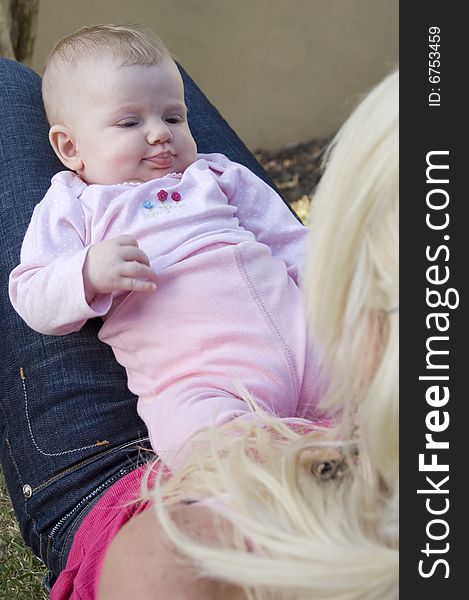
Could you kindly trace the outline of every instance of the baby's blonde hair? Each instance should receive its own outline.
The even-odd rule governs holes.
[[[104,24],[83,27],[59,40],[52,49],[46,61],[42,83],[42,94],[47,117],[51,126],[62,121],[64,112],[64,104],[70,95],[67,90],[73,89],[74,78],[77,76],[75,68],[86,58],[104,58],[112,60],[121,66],[144,65],[153,65],[158,64],[165,58],[171,58],[171,54],[162,41],[151,29],[138,25],[118,25]]]
[[[314,200],[313,239],[306,275],[308,309],[315,341],[323,352],[325,388],[324,405],[335,414],[337,427],[306,432],[288,428],[282,420],[262,413],[245,392],[254,414],[252,422],[232,422],[200,433],[192,442],[193,450],[185,466],[164,483],[158,482],[150,493],[157,515],[169,538],[202,575],[240,585],[250,600],[395,600],[398,596],[398,389],[397,385],[398,327],[398,146],[398,73],[394,73],[377,86],[364,100],[341,129],[328,156],[328,165]],[[221,526],[219,543],[205,544],[188,536],[172,522],[167,505],[190,499],[201,501],[213,512],[215,521],[220,517],[232,524],[231,531]],[[374,355],[373,361],[366,361],[367,352]]]

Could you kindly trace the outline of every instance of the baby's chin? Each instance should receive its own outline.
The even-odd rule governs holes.
[[[176,161],[169,167],[165,169],[161,169],[152,167],[140,168],[136,169],[135,172],[128,172],[124,175],[119,171],[115,173],[108,172],[107,174],[99,173],[92,173],[76,172],[87,185],[97,184],[98,185],[120,185],[128,183],[140,184],[159,179],[171,175],[181,175],[191,164],[197,160],[196,154],[190,160],[184,161]]]
[[[144,170],[139,171],[139,174],[135,173],[136,177],[135,179],[142,182],[146,182],[172,175],[180,175],[185,172],[185,170],[197,160],[197,156],[195,153],[194,156],[186,157],[178,156],[172,163],[172,164],[164,168],[158,168],[158,166],[150,162],[146,162]]]
[[[155,173],[142,176],[141,173],[135,176],[129,175],[125,177],[120,176],[104,178],[100,177],[95,178],[91,177],[85,177],[81,174],[77,173],[84,182],[88,185],[112,185],[135,184],[140,184],[155,180],[170,174],[168,171],[168,173],[160,174]]]

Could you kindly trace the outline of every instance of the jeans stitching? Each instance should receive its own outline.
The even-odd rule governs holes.
[[[92,444],[81,447],[54,453],[49,453],[42,450],[38,444],[33,433],[32,426],[29,415],[28,395],[26,385],[26,378],[24,368],[20,367],[19,371],[21,380],[25,405],[25,413],[29,431],[32,442],[38,452],[44,456],[52,457],[56,457],[78,452],[109,444],[110,442],[106,440],[102,441],[98,441]]]
[[[6,429],[5,443],[7,447],[11,462],[15,470],[19,484],[23,487],[24,484],[22,476],[13,452],[9,438],[9,423],[5,409],[1,400],[0,401],[0,407],[2,412]],[[28,502],[24,497],[23,504],[23,509],[25,517],[30,520],[32,529],[34,533],[39,540],[39,554],[42,561],[43,555],[43,534],[39,533],[37,527],[37,522],[28,509]]]
[[[78,528],[75,529],[74,524],[79,520],[81,525],[84,517],[110,488],[113,485],[123,477],[129,473],[141,467],[142,463],[139,462],[126,469],[121,469],[119,477],[113,481],[113,477],[109,478],[108,482],[105,482],[96,488],[97,490],[102,486],[106,486],[98,495],[92,499],[92,507],[88,502],[74,518],[68,527],[68,530],[64,540],[61,546],[61,550],[59,554],[59,564],[61,571],[65,568],[68,557],[68,553],[65,555],[69,542],[71,536],[75,534]],[[83,512],[85,514],[82,518]]]
[[[61,479],[65,475],[91,463],[113,452],[118,451],[135,444],[138,442],[149,441],[148,436],[143,438],[139,438],[112,448],[83,460],[62,471],[48,480],[32,489],[33,493],[40,491],[55,481]]]
[[[90,503],[107,491],[112,484],[128,473],[140,467],[143,462],[137,458],[137,463],[120,469],[117,474],[110,477],[104,482],[98,485],[84,497],[80,499],[78,503],[62,517],[56,523],[47,534],[39,534],[35,530],[40,540],[41,558],[50,568],[52,564],[50,559],[52,554],[58,557],[61,570],[63,567],[63,556],[69,536],[75,533],[73,525],[86,510],[90,508]],[[66,532],[65,540],[61,543],[61,550],[54,550],[53,545],[58,533],[66,526]],[[46,544],[45,554],[43,548],[43,538],[45,538]],[[66,524],[72,519],[71,523]]]
[[[11,445],[9,437],[9,433],[10,429],[6,411],[1,400],[0,401],[0,407],[1,407],[6,430],[5,443],[7,447],[10,458],[16,472],[17,477],[21,485],[23,485],[23,480],[21,474],[21,472],[18,467]]]

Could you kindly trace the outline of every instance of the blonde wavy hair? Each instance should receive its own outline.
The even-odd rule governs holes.
[[[327,429],[293,430],[278,419],[260,412],[247,395],[256,418],[250,423],[231,422],[217,429],[209,429],[195,437],[187,464],[166,481],[159,479],[150,492],[159,521],[174,544],[201,575],[240,585],[249,599],[393,600],[398,597],[398,162],[398,75],[396,71],[379,84],[359,105],[337,135],[328,154],[326,170],[315,197],[311,223],[314,235],[305,277],[308,309],[312,330],[323,356],[324,407],[335,414],[336,427]],[[200,501],[212,511],[220,539],[205,544],[187,535],[173,523],[168,507],[178,502]]]

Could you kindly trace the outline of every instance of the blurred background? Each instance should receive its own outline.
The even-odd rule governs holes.
[[[30,1],[0,0],[1,5],[36,5],[37,16],[33,25],[35,40],[33,48],[24,61],[41,74],[48,51],[59,38],[86,24],[103,23],[141,23],[155,30],[178,59],[251,149],[275,150],[288,144],[326,138],[335,132],[352,109],[358,95],[365,92],[398,63],[398,0],[79,0],[40,0]]]

